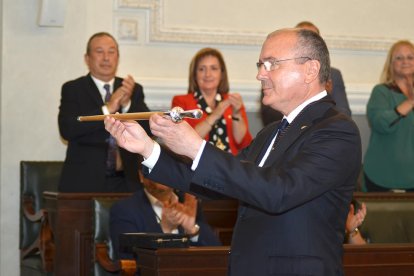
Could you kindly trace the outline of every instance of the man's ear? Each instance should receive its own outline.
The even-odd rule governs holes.
[[[306,65],[305,80],[306,83],[310,83],[314,81],[319,77],[320,67],[320,62],[317,60],[311,60],[307,61],[305,65]]]
[[[85,53],[84,56],[84,60],[85,64],[89,67],[89,57],[87,53]]]

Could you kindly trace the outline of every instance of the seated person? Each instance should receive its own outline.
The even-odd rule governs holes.
[[[126,233],[150,232],[153,233],[181,233],[190,235],[190,244],[194,246],[221,246],[220,241],[204,218],[201,210],[195,197],[189,194],[179,193],[175,193],[172,188],[163,185],[152,181],[143,177],[142,171],[139,171],[139,176],[144,188],[136,191],[132,196],[114,203],[110,211],[110,233],[114,249],[118,258],[123,259],[133,259],[134,255],[123,252],[119,252],[119,234]]]
[[[352,200],[348,214],[345,231],[346,233],[346,241],[344,242],[351,244],[366,244],[367,242],[366,241],[361,234],[361,233],[358,228],[363,222],[367,212],[365,203],[359,204],[356,200]],[[356,213],[355,209],[357,209]]]

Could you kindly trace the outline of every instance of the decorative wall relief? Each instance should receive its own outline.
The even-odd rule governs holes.
[[[395,3],[384,0],[362,2],[358,0],[339,1],[323,0],[297,0],[293,1],[271,0],[211,0],[207,1],[181,0],[114,0],[113,5],[115,35],[121,44],[137,44],[150,47],[152,42],[159,45],[180,44],[220,45],[224,48],[237,50],[241,48],[254,50],[261,45],[268,32],[278,28],[291,27],[303,20],[309,20],[317,24],[332,53],[348,66],[348,81],[346,85],[347,95],[354,113],[363,114],[373,85],[372,80],[352,80],[353,68],[352,63],[358,63],[363,58],[383,55],[394,41],[401,39],[414,39],[414,30],[411,26],[411,9],[399,10],[399,17],[393,17],[392,21],[384,20],[395,7]],[[167,81],[168,88],[161,88],[151,80],[146,80],[146,90],[149,102],[158,107],[169,104],[164,101],[171,91],[182,91],[186,88],[160,77],[159,82]],[[242,79],[233,79],[231,87],[242,93],[248,110],[257,110],[257,91],[259,85],[254,80],[246,82]],[[412,7],[411,0],[398,0],[399,6]],[[375,59],[371,58],[375,66],[379,64]],[[182,78],[179,83],[187,83]],[[325,7],[322,13],[320,7]]]
[[[139,39],[139,20],[136,18],[122,16],[124,17],[116,17],[115,20],[115,33],[119,43],[138,43]]]
[[[390,26],[382,21],[374,22],[364,19],[364,8],[359,5],[352,5],[352,3],[334,2],[327,0],[314,0],[320,4],[309,5],[308,0],[299,0],[287,3],[285,1],[269,0],[251,1],[227,0],[225,4],[220,0],[211,0],[207,2],[200,2],[192,0],[114,0],[115,11],[126,11],[133,12],[139,10],[148,10],[148,23],[145,27],[149,35],[149,41],[164,42],[195,43],[207,43],[231,45],[251,45],[260,46],[268,32],[276,28],[291,27],[301,20],[313,20],[323,31],[323,35],[330,48],[350,50],[367,50],[382,51],[387,49],[399,36],[414,37],[413,31],[407,27],[409,31],[398,29],[392,37],[384,35],[378,24],[384,24],[384,28],[392,30]],[[374,5],[380,5],[385,6],[376,17],[381,17],[383,13],[389,11],[393,4],[389,2],[380,1],[379,3],[364,3],[367,9]],[[349,22],[353,18],[362,22],[359,28],[346,29],[340,21]],[[320,6],[330,6],[329,13],[320,14]],[[276,11],[276,16],[272,17],[262,11]],[[335,10],[341,11],[342,18],[335,15]],[[406,21],[402,15],[400,21]],[[336,33],[331,35],[329,29]],[[308,17],[303,19],[303,14]],[[233,8],[237,5],[237,11]],[[400,0],[404,2],[410,0]],[[273,26],[270,30],[268,26]]]
[[[139,8],[143,8],[153,6],[154,2],[153,0],[114,0],[115,6],[116,9],[121,9],[125,8],[130,9]]]

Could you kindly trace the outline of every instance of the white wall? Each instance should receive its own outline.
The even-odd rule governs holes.
[[[254,113],[257,109],[258,83],[255,79],[257,61],[261,43],[268,32],[281,27],[290,27],[303,20],[309,20],[318,25],[331,50],[333,65],[342,71],[346,84],[348,95],[354,114],[363,118],[366,102],[372,87],[378,80],[387,50],[391,43],[400,38],[414,39],[412,16],[414,2],[410,0],[370,0],[365,1],[299,0],[294,1],[260,0],[212,0],[208,1],[176,0],[67,0],[66,19],[63,28],[40,27],[36,24],[40,0],[3,0],[1,14],[2,21],[0,91],[0,171],[1,175],[0,196],[0,275],[17,275],[19,256],[18,246],[19,212],[19,161],[24,160],[64,160],[66,146],[60,141],[57,125],[57,117],[61,83],[87,73],[83,58],[87,38],[95,32],[104,30],[113,33],[119,40],[121,53],[120,76],[132,74],[137,81],[143,84],[149,106],[154,109],[169,108],[171,95],[186,92],[188,65],[193,54],[202,47],[212,46],[220,49],[224,54],[228,67],[232,90],[241,92],[249,111]]]

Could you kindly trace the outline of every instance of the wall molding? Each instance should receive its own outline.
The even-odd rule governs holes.
[[[130,23],[126,28],[117,28],[115,34],[120,38],[125,37],[125,33],[130,34],[133,38],[138,37],[135,41],[120,39],[120,43],[142,43],[146,44],[157,43],[183,43],[218,44],[238,46],[260,46],[267,33],[259,31],[226,28],[224,25],[221,29],[196,26],[169,26],[165,21],[166,16],[164,8],[167,0],[114,0],[114,10],[115,26],[120,22]],[[147,103],[152,110],[165,110],[170,108],[172,95],[187,93],[187,79],[145,78],[140,81],[144,86]],[[352,36],[324,36],[330,50],[368,51],[369,52],[386,51],[398,38],[392,37]],[[260,85],[257,81],[231,80],[231,90],[239,92],[243,97],[248,112],[256,112],[259,108],[259,97]],[[346,85],[348,99],[350,103],[353,114],[365,114],[366,104],[374,84],[356,83],[350,83]],[[130,20],[136,20],[138,24],[132,24]],[[128,27],[137,25],[136,30]],[[118,30],[125,31],[118,34]]]
[[[187,90],[187,79],[181,79],[149,78],[141,78],[140,83],[144,86],[145,100],[151,110],[170,110],[172,97],[179,94],[185,94]],[[235,80],[230,83],[232,91],[236,91],[242,95],[247,112],[258,112],[260,105],[259,99],[260,95],[260,83],[257,81],[251,81]],[[366,106],[372,89],[375,84],[350,84],[352,83],[346,85],[346,89],[348,100],[350,104],[353,115],[364,115],[366,111]]]
[[[131,14],[138,10],[149,10],[146,16],[150,17],[146,20],[147,24],[145,28],[148,35],[148,43],[158,42],[173,43],[185,43],[216,44],[246,46],[260,46],[263,42],[263,40],[267,33],[262,31],[257,31],[227,28],[224,26],[221,28],[213,28],[192,26],[178,27],[168,26],[165,22],[164,0],[114,0],[114,7],[115,13],[127,12]],[[387,51],[389,47],[399,38],[391,37],[355,36],[343,36],[323,35],[330,49],[365,51]],[[118,14],[118,18],[123,16]]]

